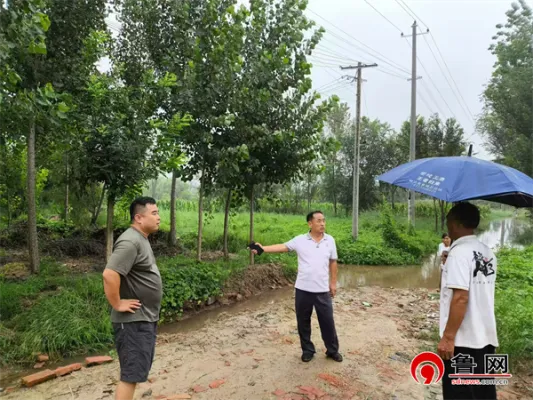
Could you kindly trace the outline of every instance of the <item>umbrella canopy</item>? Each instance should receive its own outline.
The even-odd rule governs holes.
[[[533,179],[518,170],[493,162],[466,156],[458,157],[439,157],[420,159],[399,166],[379,176],[378,180],[449,202],[456,202],[479,199],[497,202],[517,207],[533,207]]]

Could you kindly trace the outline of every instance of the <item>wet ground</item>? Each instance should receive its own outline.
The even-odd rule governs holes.
[[[440,398],[440,387],[424,387],[414,382],[409,372],[410,360],[422,350],[434,350],[433,333],[438,320],[439,300],[439,268],[433,256],[421,266],[393,267],[339,266],[339,293],[334,302],[336,323],[344,362],[340,364],[325,359],[317,321],[313,316],[313,339],[319,352],[310,364],[300,362],[300,351],[294,311],[293,289],[289,287],[269,291],[241,302],[207,311],[182,321],[160,327],[158,344],[150,382],[140,385],[135,399],[156,399],[177,394],[191,395],[193,399],[327,399],[430,400]],[[21,389],[6,395],[6,399],[111,399],[119,373],[118,362],[112,364],[86,369],[30,389]],[[480,239],[493,247],[501,244],[514,245],[514,237],[519,237],[516,220],[504,220],[490,226]],[[532,375],[513,379],[500,395],[504,399],[532,399]],[[217,381],[221,385],[213,389],[208,386]],[[79,360],[64,360],[63,365]]]

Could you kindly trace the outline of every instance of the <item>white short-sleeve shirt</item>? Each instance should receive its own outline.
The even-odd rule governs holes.
[[[449,317],[450,307],[453,293],[453,289],[461,289],[470,291],[466,313],[455,338],[455,346],[479,349],[489,345],[498,347],[497,331],[494,310],[494,298],[497,267],[497,261],[492,250],[473,235],[463,237],[457,240],[451,245],[446,263],[443,268],[440,307],[440,337],[442,337]]]
[[[300,235],[285,243],[289,251],[296,251],[298,258],[298,268],[297,279],[295,283],[295,288],[305,291],[316,293],[323,293],[329,291],[329,266],[330,260],[338,260],[336,244],[332,236],[325,233],[320,242],[315,242],[309,233]]]

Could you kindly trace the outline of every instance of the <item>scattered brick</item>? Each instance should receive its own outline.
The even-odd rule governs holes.
[[[341,387],[345,385],[345,383],[339,378],[335,376],[328,374],[325,373],[321,373],[317,376],[321,379],[327,382],[331,385],[337,387]]]
[[[113,361],[113,358],[109,356],[98,356],[94,357],[87,357],[85,360],[87,366],[99,365]]]
[[[199,393],[204,392],[208,390],[208,388],[203,387],[199,385],[197,385],[192,388],[192,389],[195,393]]]
[[[22,384],[26,386],[27,387],[31,387],[46,381],[56,378],[56,376],[55,371],[49,370],[51,369],[46,369],[46,370],[27,376],[23,378],[22,379]]]
[[[221,379],[219,380],[213,381],[213,382],[209,384],[209,386],[211,389],[215,389],[219,387],[225,383],[225,380]]]
[[[82,364],[78,363],[74,363],[69,365],[57,368],[55,371],[57,377],[63,376],[71,373],[74,371],[80,370],[82,368]]]

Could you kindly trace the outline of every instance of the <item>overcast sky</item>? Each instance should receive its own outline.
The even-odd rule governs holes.
[[[377,63],[379,67],[363,69],[363,89],[362,114],[388,123],[396,130],[400,129],[402,122],[409,118],[411,103],[411,84],[407,79],[411,77],[411,38],[401,38],[401,31],[410,35],[414,17],[409,14],[415,13],[421,33],[429,29],[431,33],[417,37],[417,52],[419,60],[417,67],[418,84],[417,113],[426,117],[437,111],[443,120],[451,116],[456,118],[464,129],[468,141],[473,143],[478,158],[493,158],[483,147],[483,139],[475,131],[475,121],[482,109],[481,95],[491,75],[495,58],[488,49],[496,32],[495,24],[506,22],[505,12],[511,8],[511,1],[505,0],[366,0],[309,0],[307,15],[327,30],[311,59],[314,65],[312,72],[313,86],[326,97],[335,94],[350,105],[354,116],[356,85],[346,80],[339,80],[342,75],[354,75],[355,71],[340,71],[339,66],[354,65],[359,61],[366,63]],[[113,15],[108,19],[112,26],[120,27]],[[107,60],[101,63],[102,70],[110,67]],[[238,0],[239,3],[247,4],[248,0]]]
[[[315,65],[312,74],[314,86],[326,96],[335,93],[355,110],[355,85],[348,82],[339,89],[339,84],[330,84],[339,76],[347,74],[354,75],[355,71],[340,71],[339,65],[354,64],[358,61],[379,64],[378,68],[363,69],[363,77],[368,81],[363,83],[362,114],[389,123],[397,130],[410,115],[411,99],[411,83],[405,79],[411,76],[398,68],[411,71],[412,50],[406,39],[401,38],[398,28],[406,34],[410,34],[414,18],[409,17],[410,9],[418,18],[418,23],[422,31],[429,29],[432,35],[417,36],[418,59],[417,74],[423,78],[417,81],[418,86],[417,113],[426,116],[437,111],[443,119],[453,116],[457,118],[480,158],[492,158],[482,146],[483,139],[474,133],[474,120],[482,109],[481,95],[491,75],[495,58],[488,49],[496,32],[495,24],[506,22],[505,12],[511,8],[511,1],[499,0],[403,0],[409,9],[404,10],[396,0],[368,0],[384,17],[363,0],[310,0],[307,15],[327,30],[312,59]],[[450,77],[439,53],[443,56],[454,81]],[[387,75],[385,71],[399,76]],[[430,47],[439,63],[435,60]]]

